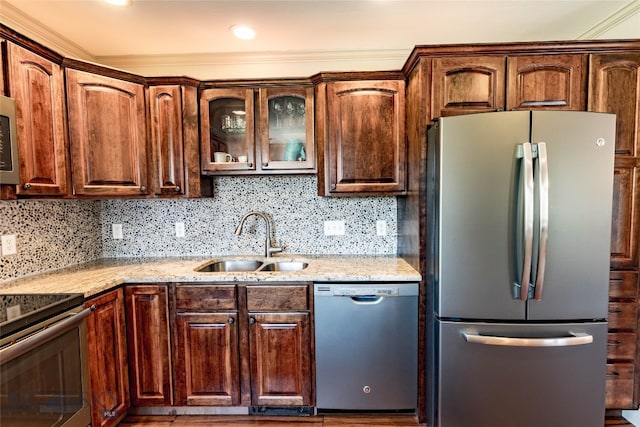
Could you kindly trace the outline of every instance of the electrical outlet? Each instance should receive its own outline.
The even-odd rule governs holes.
[[[336,220],[332,221],[324,221],[324,236],[339,235],[345,235],[345,226],[344,221],[340,220]]]
[[[115,239],[123,239],[123,231],[122,224],[112,224],[112,238]]]
[[[387,234],[387,224],[386,220],[377,220],[376,225],[376,230],[377,236],[386,236]]]
[[[18,317],[20,317],[21,313],[21,306],[18,304],[15,305],[7,307],[7,320],[12,320]]]
[[[184,238],[185,236],[185,224],[182,222],[176,222],[175,225],[175,233],[176,237],[180,238]]]
[[[5,256],[17,254],[17,250],[16,235],[5,235],[1,237],[2,251],[2,255]]]

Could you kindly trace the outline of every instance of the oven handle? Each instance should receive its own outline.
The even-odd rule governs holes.
[[[18,357],[52,339],[69,331],[86,318],[90,313],[96,309],[95,305],[81,311],[76,314],[62,320],[47,328],[9,346],[0,351],[0,362],[5,363]]]

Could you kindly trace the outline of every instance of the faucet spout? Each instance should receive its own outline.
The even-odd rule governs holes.
[[[268,217],[265,213],[257,211],[250,211],[241,218],[240,222],[235,231],[235,235],[240,235],[242,231],[245,220],[250,216],[255,216],[259,217],[263,219],[265,223],[265,257],[270,257],[272,254],[282,252],[283,249],[280,247],[271,247],[271,231],[270,222]]]

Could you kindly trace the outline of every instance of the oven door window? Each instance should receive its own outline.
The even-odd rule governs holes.
[[[81,341],[80,337],[81,329],[74,328],[68,332],[45,343],[20,357],[2,364],[0,374],[0,423],[3,427],[44,426],[48,427],[63,425],[87,403],[83,401]]]

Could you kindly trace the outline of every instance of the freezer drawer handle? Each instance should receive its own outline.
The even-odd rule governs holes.
[[[593,342],[593,336],[585,333],[569,332],[570,337],[536,338],[523,338],[496,336],[480,335],[477,331],[467,330],[463,330],[462,334],[467,342],[488,345],[519,347],[560,347],[590,344]]]

